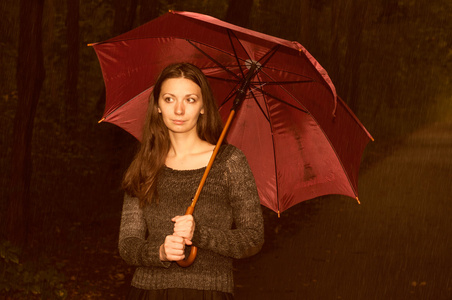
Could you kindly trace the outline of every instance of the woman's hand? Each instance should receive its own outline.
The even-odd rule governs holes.
[[[185,245],[184,238],[174,235],[170,235],[166,236],[165,241],[160,247],[160,260],[163,261],[179,261],[185,259],[185,252],[184,254]]]
[[[182,216],[177,216],[172,219],[172,220],[175,224],[174,225],[174,235],[184,238],[185,244],[188,245],[192,245],[192,240],[195,228],[195,223],[194,219],[192,215],[186,215]]]

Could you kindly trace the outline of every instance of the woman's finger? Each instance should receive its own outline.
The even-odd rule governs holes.
[[[162,260],[173,261],[177,261],[181,260],[185,258],[184,251],[185,247],[185,243],[184,239],[178,236],[172,235],[170,235],[165,238],[165,241],[161,248],[161,258]]]
[[[185,244],[191,245],[191,239],[193,238],[194,231],[195,227],[195,223],[194,219],[192,215],[185,215],[183,216],[177,216],[172,219],[173,222],[175,222],[174,227],[174,234],[184,238],[190,242],[189,242]]]

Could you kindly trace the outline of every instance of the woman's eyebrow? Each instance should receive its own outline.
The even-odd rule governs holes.
[[[198,97],[200,96],[196,93],[190,93],[185,95],[187,96],[185,97],[190,96],[194,96]]]
[[[187,94],[183,97],[194,96],[198,97],[200,96],[196,93],[189,93]],[[175,97],[174,96],[176,95],[169,92],[165,92],[161,94],[163,95],[161,96],[165,96],[167,95]]]

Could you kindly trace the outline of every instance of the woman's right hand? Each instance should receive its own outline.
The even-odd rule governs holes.
[[[163,261],[179,261],[185,259],[185,255],[184,251],[185,247],[185,243],[184,238],[174,235],[170,235],[166,236],[165,241],[160,247],[160,260]]]

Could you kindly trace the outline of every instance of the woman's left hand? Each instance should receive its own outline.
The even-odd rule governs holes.
[[[175,224],[174,225],[174,234],[178,236],[183,237],[186,245],[192,245],[192,240],[195,228],[195,223],[194,219],[192,215],[186,215],[182,216],[177,216],[172,219],[172,220]]]

